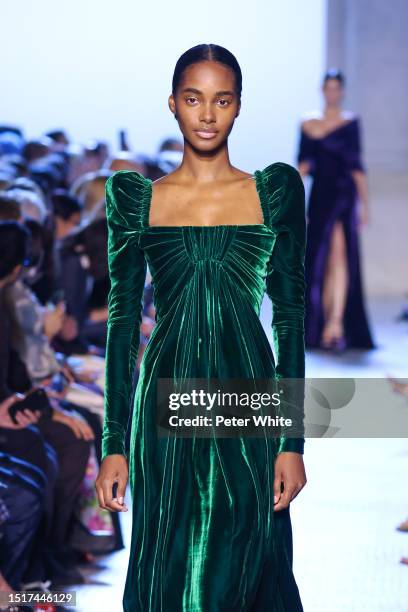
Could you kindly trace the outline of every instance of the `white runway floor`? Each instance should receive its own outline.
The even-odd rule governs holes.
[[[402,555],[408,556],[408,533],[396,532],[396,526],[408,516],[408,432],[401,432],[401,438],[377,439],[306,439],[304,458],[308,483],[291,505],[291,512],[294,537],[294,570],[306,612],[408,612],[408,566],[398,563]],[[341,356],[329,356],[319,351],[307,354],[307,376],[314,377],[383,377],[388,373],[403,378],[408,378],[408,323],[394,321],[401,303],[388,299],[370,302],[370,316],[378,349],[370,352],[348,352]],[[106,569],[87,571],[88,584],[69,588],[77,591],[77,611],[122,612],[121,601],[126,572],[128,549],[98,560]],[[131,512],[122,515],[125,542],[130,540]],[[270,305],[266,300],[262,312],[262,320],[269,335]],[[402,404],[408,409],[408,400],[401,399]]]

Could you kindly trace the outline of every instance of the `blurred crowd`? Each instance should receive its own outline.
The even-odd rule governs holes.
[[[183,144],[175,139],[164,140],[153,157],[132,152],[124,132],[120,132],[118,149],[113,152],[106,142],[97,141],[82,145],[71,142],[65,130],[55,130],[33,140],[27,140],[19,127],[0,125],[0,591],[29,590],[45,591],[84,581],[81,565],[92,567],[99,555],[124,548],[118,514],[99,508],[94,487],[100,461],[103,411],[104,362],[109,284],[107,253],[107,228],[105,212],[105,182],[113,171],[130,169],[154,180],[175,169],[182,160]],[[147,273],[138,366],[155,321],[151,281]]]

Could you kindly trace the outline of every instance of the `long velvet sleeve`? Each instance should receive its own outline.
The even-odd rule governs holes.
[[[118,171],[107,180],[105,189],[108,230],[108,260],[111,285],[108,300],[107,342],[106,349],[104,406],[104,419],[102,439],[102,459],[107,455],[118,453],[126,456],[124,445],[125,435],[129,417],[133,377],[139,345],[143,302],[143,292],[147,266],[143,251],[139,247],[139,232],[134,220],[136,203],[132,190],[131,174],[127,171]]]
[[[304,411],[305,346],[304,335],[305,295],[305,278],[304,263],[306,240],[305,194],[303,182],[299,173],[293,166],[279,162],[272,165],[269,179],[270,201],[273,227],[278,233],[269,262],[266,280],[266,291],[272,302],[273,315],[272,322],[273,343],[276,356],[276,373],[278,379],[294,378],[299,379],[296,385],[288,384],[286,396],[287,405],[296,406],[296,433],[300,431],[300,437],[286,437],[283,429],[280,441],[279,452],[290,451],[304,453],[304,427],[303,423]]]
[[[350,171],[356,171],[366,172],[366,168],[362,161],[360,120],[357,117],[356,120],[351,123],[347,141],[344,150],[345,159],[347,166]]]

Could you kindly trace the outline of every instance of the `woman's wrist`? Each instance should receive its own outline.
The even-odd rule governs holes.
[[[282,437],[280,441],[279,449],[278,453],[285,452],[295,452],[300,454],[304,454],[304,444],[305,442],[304,438],[288,438]]]

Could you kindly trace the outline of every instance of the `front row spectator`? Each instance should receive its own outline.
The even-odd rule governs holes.
[[[17,413],[17,425],[12,420],[9,413],[10,406],[20,398],[14,394],[18,391],[24,393],[32,390],[30,378],[18,354],[12,350],[10,316],[3,299],[5,287],[16,282],[26,259],[29,232],[17,222],[7,221],[0,223],[0,453],[29,463],[44,474],[45,485],[42,500],[42,513],[41,522],[31,543],[32,549],[23,580],[36,584],[51,579],[53,586],[83,582],[82,575],[76,570],[72,561],[72,553],[66,545],[69,525],[73,514],[79,489],[84,476],[90,452],[90,442],[93,437],[93,432],[85,420],[61,409],[57,404],[53,403],[52,419],[31,411]],[[7,581],[10,577],[3,572],[12,571],[0,565],[0,570]],[[13,542],[13,534],[8,531],[8,540]],[[12,555],[12,551],[5,550],[4,556]],[[19,588],[19,584],[10,584],[14,588]],[[20,374],[16,376],[17,369]]]

